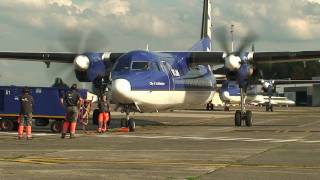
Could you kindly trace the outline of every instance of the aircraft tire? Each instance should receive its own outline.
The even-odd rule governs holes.
[[[235,126],[241,126],[241,121],[242,123],[241,116],[241,112],[242,111],[238,110],[235,112]]]
[[[209,111],[209,104],[206,105],[206,110]]]
[[[245,122],[246,126],[251,127],[252,125],[252,111],[248,111],[250,110],[246,111],[246,115]]]
[[[270,111],[273,112],[273,105],[270,105]]]
[[[214,110],[214,106],[215,105],[211,104],[210,103],[209,110],[213,111]]]
[[[129,133],[130,132],[134,132],[135,130],[135,121],[133,119],[129,119],[128,122]]]

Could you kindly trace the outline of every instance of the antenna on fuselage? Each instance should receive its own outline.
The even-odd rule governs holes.
[[[149,44],[147,44],[146,47],[146,51],[149,51]]]

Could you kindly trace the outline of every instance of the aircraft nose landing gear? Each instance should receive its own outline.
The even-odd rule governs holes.
[[[121,119],[121,128],[129,128],[129,132],[134,132],[135,130],[135,121],[131,118],[130,120],[130,108],[127,104],[126,106],[124,106],[123,112],[127,113],[126,114],[126,117],[123,119]]]
[[[248,110],[244,113],[240,113],[242,112],[239,110],[237,110],[235,114],[235,126],[240,126],[242,125],[242,121],[244,121],[246,126],[251,127],[252,125],[252,111]]]
[[[252,111],[248,110],[246,112],[245,107],[245,93],[243,88],[240,88],[241,100],[241,110],[237,110],[235,113],[235,126],[237,126],[237,127],[242,125],[242,121],[244,121],[246,126],[251,127],[252,125]]]
[[[266,104],[266,112],[270,112],[269,111],[273,112],[273,105],[271,103],[271,94],[268,98],[268,102]]]

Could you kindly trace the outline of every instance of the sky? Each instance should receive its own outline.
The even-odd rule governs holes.
[[[199,39],[200,35],[203,0],[89,0],[0,0],[0,51],[49,52],[82,52],[87,50],[121,52],[138,49],[145,49],[148,44],[150,50],[187,50]],[[257,51],[283,51],[320,50],[320,0],[213,0],[213,28],[224,27],[229,28],[230,24],[235,24],[235,40],[236,46],[248,32],[255,32],[258,36],[255,46]],[[69,84],[76,82],[71,65],[57,64],[52,64],[48,70],[43,63],[21,62],[3,59],[0,63],[0,85],[19,85],[48,86],[52,84],[55,77],[61,77]],[[214,50],[218,52],[221,48],[213,41]]]

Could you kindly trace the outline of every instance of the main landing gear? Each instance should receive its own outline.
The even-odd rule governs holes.
[[[235,114],[235,126],[241,126],[243,121],[244,121],[245,125],[249,127],[252,126],[252,111],[248,110],[245,109],[245,98],[246,94],[244,88],[240,88],[241,100],[241,110],[237,110]]]
[[[268,111],[273,112],[273,105],[271,103],[271,96],[269,96],[269,99],[267,103],[266,104],[266,112],[270,112]]]
[[[225,103],[224,106],[224,111],[230,111],[230,107],[228,103]]]
[[[123,112],[126,114],[126,117],[122,119],[121,120],[121,127],[124,128],[129,128],[130,133],[131,132],[134,132],[135,130],[135,121],[131,118],[130,117],[130,107],[129,105],[125,105],[122,111]]]

